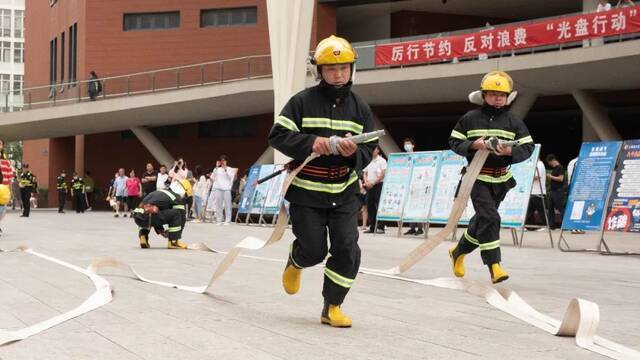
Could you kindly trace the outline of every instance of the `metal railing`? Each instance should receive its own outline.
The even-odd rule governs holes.
[[[256,55],[194,64],[108,77],[97,79],[101,82],[102,90],[94,99],[102,99],[144,94],[216,84],[226,83],[240,80],[272,77],[270,55]],[[12,107],[18,110],[27,110],[73,103],[85,102],[93,100],[89,95],[89,87],[94,80],[82,80],[24,88],[19,92],[8,92],[2,93],[3,105],[3,111],[8,112]],[[11,103],[22,96],[21,109]]]

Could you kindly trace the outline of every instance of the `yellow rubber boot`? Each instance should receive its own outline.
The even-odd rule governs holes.
[[[321,323],[329,325],[333,327],[352,327],[352,319],[342,313],[340,305],[333,305],[325,302],[321,317]]]
[[[465,274],[464,259],[465,254],[459,254],[456,258],[454,255],[454,251],[455,253],[456,246],[453,247],[449,249],[449,254],[452,261],[454,275],[457,277],[464,277]]]
[[[149,248],[149,242],[148,235],[141,235],[139,236],[140,246],[142,248]]]
[[[187,249],[188,245],[184,243],[180,240],[169,240],[168,243],[167,248],[170,249]]]
[[[489,266],[490,271],[492,280],[492,283],[498,283],[507,280],[509,277],[507,273],[501,267],[499,263],[494,263]]]
[[[289,259],[285,268],[282,275],[282,281],[283,287],[286,293],[290,295],[296,294],[300,288],[301,278],[301,274],[302,270],[294,265],[290,259]]]

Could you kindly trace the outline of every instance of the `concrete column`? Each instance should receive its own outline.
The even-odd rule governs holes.
[[[582,121],[582,141],[585,142],[592,142],[599,141],[601,140],[598,135],[593,128],[587,118],[583,114]]]
[[[530,110],[533,106],[538,97],[538,94],[528,93],[519,93],[516,99],[513,103],[510,108],[510,112],[517,118],[523,121],[526,117]]]
[[[271,59],[274,87],[274,114],[277,116],[290,97],[296,93],[304,89],[307,71],[306,62],[309,55],[313,15],[315,0],[287,0],[285,5],[282,0],[267,0],[268,21]],[[289,160],[283,154],[276,152],[273,159],[279,163],[285,163]]]
[[[149,129],[142,127],[132,127],[131,130],[152,155],[160,164],[164,164],[169,168],[174,164],[174,158],[162,144],[153,134]]]
[[[268,147],[255,163],[255,165],[269,164],[273,164],[274,162],[274,150],[272,147]]]
[[[617,130],[613,125],[608,115],[607,111],[597,100],[593,94],[587,91],[578,89],[571,92],[573,96],[583,112],[584,119],[588,122],[600,139],[605,141],[614,140],[621,140],[621,136]]]
[[[84,176],[85,170],[85,135],[75,135],[75,153],[74,168],[75,172],[79,174],[79,176]]]
[[[391,135],[386,129],[384,125],[377,116],[374,115],[375,130],[380,130],[384,129],[387,135],[382,136],[379,140],[379,145],[381,150],[386,154],[396,153],[402,151],[397,144]]]

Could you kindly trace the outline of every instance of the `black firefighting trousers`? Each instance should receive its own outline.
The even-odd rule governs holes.
[[[58,212],[62,212],[64,209],[65,204],[66,200],[66,190],[64,189],[58,189]]]
[[[322,262],[329,252],[330,256],[326,263],[323,289],[322,294],[326,301],[334,305],[342,304],[356,277],[360,264],[361,251],[358,245],[358,220],[359,202],[354,195],[353,200],[334,208],[315,208],[292,204],[290,208],[290,216],[294,234],[296,238],[291,247],[290,258],[294,265],[300,268],[310,267]],[[327,232],[329,236],[330,248],[327,244]]]
[[[134,216],[135,223],[140,227],[139,235],[148,235],[151,227],[160,231],[164,228],[164,224],[168,226],[167,231],[168,239],[172,241],[181,239],[183,228],[184,230],[184,210],[176,209],[160,210],[157,214],[152,215],[135,213]]]
[[[471,194],[472,203],[476,214],[471,219],[468,228],[461,237],[455,251],[456,255],[470,253],[479,247],[481,251],[481,256],[484,264],[489,265],[501,262],[500,241],[500,228],[501,220],[498,210],[500,204],[504,199],[509,190],[515,186],[516,181],[512,178],[507,181],[500,183],[489,183],[477,180],[474,184]]]

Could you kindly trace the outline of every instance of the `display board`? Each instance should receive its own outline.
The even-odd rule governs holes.
[[[425,223],[429,221],[429,218],[433,195],[436,187],[439,169],[442,157],[442,151],[432,151],[428,152],[417,152],[411,154],[412,165],[411,178],[408,195],[406,199],[402,216],[402,221],[409,223]]]
[[[268,181],[270,186],[269,187],[266,199],[264,206],[263,214],[275,215],[279,211],[283,196],[282,192],[282,188],[285,180],[288,174],[285,170],[280,175]],[[284,165],[275,165],[274,172],[282,169]]]
[[[621,142],[610,141],[612,142],[601,142],[583,143],[580,152],[572,180],[563,218],[562,229],[569,230],[601,230],[603,215],[606,209],[612,174],[616,164]]]
[[[250,210],[250,214],[259,214],[262,212],[265,202],[267,199],[269,189],[272,181],[267,181],[261,184],[257,184],[255,187],[253,196],[251,201]],[[272,164],[260,165],[259,175],[258,179],[265,177],[273,173],[275,169],[275,165]]]
[[[387,166],[377,214],[377,220],[386,221],[400,221],[411,181],[412,169],[411,153],[395,153],[389,155],[387,162]]]
[[[461,171],[463,167],[467,165],[467,160],[463,157],[450,150],[446,150],[442,152],[442,157],[437,184],[437,190],[433,198],[433,203],[431,209],[430,223],[439,224],[447,224],[453,205],[456,191],[461,178]],[[469,200],[464,212],[458,223],[464,225],[468,224],[470,219],[473,214],[473,208],[471,204],[471,200]]]
[[[540,151],[540,145],[536,144],[532,155],[525,161],[512,165],[510,169],[517,184],[514,188],[509,191],[499,207],[499,211],[501,219],[501,227],[508,228],[520,228],[524,226],[535,173]]]
[[[247,181],[244,189],[242,193],[238,209],[238,214],[247,214],[250,208],[250,204],[255,190],[257,180],[259,179],[261,165],[254,165],[249,169],[247,177]]]
[[[606,231],[635,232],[640,232],[640,139],[628,140],[624,142],[618,158],[616,167],[617,171],[612,192],[608,206],[608,213],[604,225]]]

